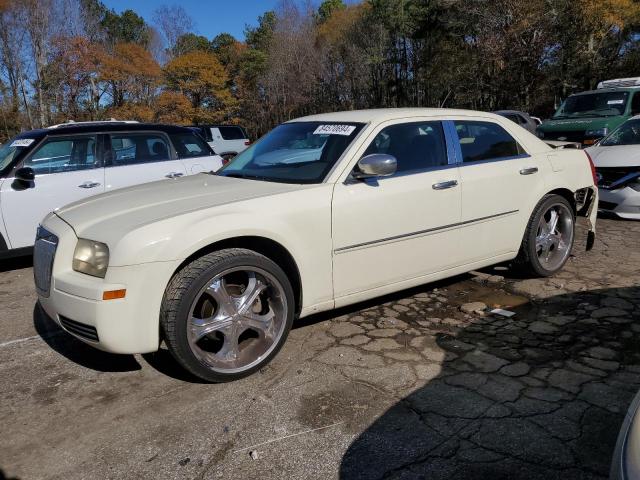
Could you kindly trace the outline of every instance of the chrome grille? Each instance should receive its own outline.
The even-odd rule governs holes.
[[[44,228],[39,226],[34,247],[34,278],[36,289],[42,296],[48,297],[50,292],[52,269],[58,242],[58,237]]]

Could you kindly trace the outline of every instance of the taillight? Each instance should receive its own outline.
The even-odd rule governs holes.
[[[249,146],[251,143],[251,141],[249,140],[245,140],[244,144],[245,146]]]
[[[596,186],[598,185],[598,182],[596,170],[595,166],[591,157],[587,151],[585,151],[585,153],[588,159],[592,175],[593,181]]]
[[[222,164],[223,166],[227,165],[230,161],[230,158],[224,158],[223,156],[222,160]]]

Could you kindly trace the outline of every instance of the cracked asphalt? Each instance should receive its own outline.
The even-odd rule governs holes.
[[[585,254],[579,244],[563,272],[550,279],[525,279],[503,266],[487,269],[300,321],[279,356],[258,374],[232,384],[206,385],[180,371],[166,350],[143,356],[115,356],[95,351],[56,328],[36,306],[28,259],[4,263],[0,277],[0,478],[38,479],[113,478],[371,479],[376,478],[606,479],[619,427],[640,383],[640,223],[601,218],[595,250]],[[473,301],[516,312],[512,319],[485,314]]]

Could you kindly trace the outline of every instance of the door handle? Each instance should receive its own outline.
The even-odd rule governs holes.
[[[450,181],[445,181],[436,183],[431,186],[435,190],[442,190],[452,188],[457,186],[459,181],[455,180],[448,180]]]
[[[165,177],[171,179],[178,178],[184,176],[184,174],[180,172],[172,172],[166,175],[165,176]]]
[[[77,186],[80,188],[88,189],[95,188],[101,185],[100,183],[96,182],[87,181]]]
[[[522,175],[529,175],[534,174],[538,172],[538,168],[536,167],[529,167],[531,168],[527,168],[521,169],[519,173]]]

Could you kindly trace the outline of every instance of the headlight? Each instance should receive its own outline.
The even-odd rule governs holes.
[[[109,250],[107,245],[103,243],[91,240],[83,239],[79,239],[75,249],[73,261],[73,270],[82,273],[100,278],[104,278],[107,271],[109,260]]]
[[[609,132],[608,127],[598,129],[588,130],[585,132],[585,136],[590,137],[602,137],[606,136]]]

